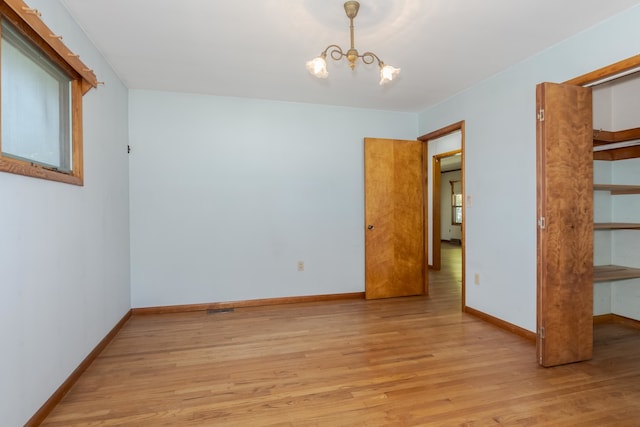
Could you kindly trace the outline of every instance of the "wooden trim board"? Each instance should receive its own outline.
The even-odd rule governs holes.
[[[594,84],[603,79],[606,79],[616,75],[631,71],[640,66],[640,54],[628,58],[617,62],[569,80],[563,82],[566,84],[582,86]]]
[[[460,121],[452,124],[437,130],[421,136],[417,139],[424,142],[444,136],[459,130],[463,131],[465,123],[465,120]]]
[[[330,294],[322,295],[304,296],[262,299],[239,301],[193,304],[164,306],[133,308],[132,315],[158,314],[177,313],[181,312],[200,311],[235,308],[275,305],[299,303],[330,301],[349,299],[364,299],[364,292],[356,292],[352,293]]]
[[[533,342],[536,342],[537,336],[535,333],[510,323],[503,320],[480,311],[467,306],[465,306],[463,312],[470,314],[496,326],[507,331],[522,337]]]
[[[593,324],[613,323],[620,324],[628,326],[635,328],[640,329],[640,320],[630,318],[615,314],[606,314],[602,315],[597,315],[593,317]]]
[[[130,309],[122,318],[85,358],[69,376],[40,408],[26,423],[24,427],[34,427],[40,425],[73,386],[79,378],[113,339],[124,325],[128,321],[132,314]]]

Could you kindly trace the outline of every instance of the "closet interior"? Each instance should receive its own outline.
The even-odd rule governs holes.
[[[613,315],[640,321],[640,73],[636,73],[593,87],[594,189],[594,316]]]

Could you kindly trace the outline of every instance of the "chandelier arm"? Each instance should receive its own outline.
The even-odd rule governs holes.
[[[375,53],[368,51],[360,55],[358,55],[362,60],[364,64],[371,64],[376,60],[381,68],[384,66],[384,63]]]
[[[323,51],[321,55],[322,57],[326,57],[328,52],[332,59],[337,61],[341,59],[346,56],[341,47],[337,45],[333,44],[331,44]]]

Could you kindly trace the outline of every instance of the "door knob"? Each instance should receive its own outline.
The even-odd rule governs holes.
[[[369,224],[367,228],[369,229],[367,230],[373,230],[374,228],[375,227],[371,224]]]

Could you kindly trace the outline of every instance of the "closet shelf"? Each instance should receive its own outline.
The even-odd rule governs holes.
[[[594,223],[594,230],[620,230],[625,229],[636,230],[640,230],[640,223],[614,223]]]
[[[603,265],[601,266],[594,266],[594,282],[598,282],[622,280],[627,279],[640,278],[640,268],[634,268],[622,266],[614,265]]]
[[[593,138],[594,146],[605,145],[615,143],[625,142],[640,139],[640,127],[638,128],[633,128],[615,131],[610,131],[599,129],[593,129]]]
[[[594,184],[594,191],[609,191],[613,195],[636,194],[640,194],[640,185],[630,185],[608,184]]]
[[[593,130],[593,139],[594,147],[601,147],[605,146],[614,147],[609,144],[628,143],[632,143],[636,140],[640,140],[640,128],[634,128],[616,131]],[[640,145],[635,144],[630,146],[623,146],[615,148],[607,148],[603,151],[594,151],[594,160],[598,160],[613,161],[640,157]]]

